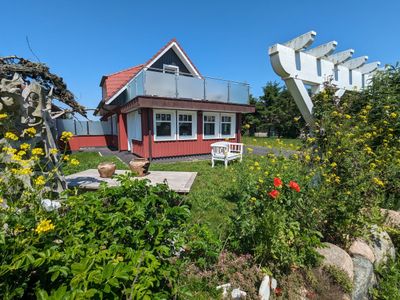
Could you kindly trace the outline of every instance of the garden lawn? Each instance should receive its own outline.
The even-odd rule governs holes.
[[[184,196],[186,203],[191,206],[192,217],[191,219],[193,224],[207,224],[213,232],[222,238],[225,232],[227,221],[235,205],[224,197],[230,189],[234,175],[235,169],[239,162],[231,162],[226,170],[222,163],[217,163],[215,167],[211,169],[211,164],[209,160],[200,160],[198,161],[167,163],[152,163],[150,167],[150,171],[177,171],[198,172],[197,176],[189,194]],[[71,154],[70,158],[77,158],[81,163],[77,166],[66,165],[63,169],[65,175],[76,173],[88,169],[96,169],[99,162],[110,161],[116,163],[118,169],[128,169],[128,167],[115,156],[105,156],[101,157],[97,152],[79,152]]]
[[[266,137],[243,136],[242,139],[242,143],[243,143],[248,146],[255,146],[270,147],[279,149],[292,150],[299,150],[303,142],[299,139],[284,138]]]
[[[207,224],[214,233],[223,240],[226,230],[227,221],[236,205],[225,198],[232,184],[236,167],[239,163],[235,162],[230,163],[228,169],[224,169],[223,164],[217,164],[213,169],[209,160],[202,160],[200,161],[169,163],[155,163],[151,164],[150,171],[179,171],[198,172],[196,179],[189,194],[185,196],[186,203],[191,206],[192,217],[191,220],[194,224]]]
[[[128,169],[128,166],[117,158],[117,157],[113,155],[105,156],[100,156],[98,152],[77,152],[70,155],[70,158],[74,158],[79,161],[79,165],[74,166],[70,164],[66,164],[63,168],[64,175],[69,175],[89,169],[97,169],[98,164],[102,162],[115,162],[117,169]]]

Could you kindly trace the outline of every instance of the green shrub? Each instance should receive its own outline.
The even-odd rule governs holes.
[[[302,266],[315,264],[319,257],[314,248],[319,246],[321,235],[316,229],[318,225],[318,207],[315,203],[311,203],[305,192],[308,188],[307,177],[299,166],[299,162],[270,154],[259,161],[255,159],[245,162],[242,170],[238,172],[238,184],[230,198],[237,200],[237,208],[231,219],[230,246],[240,253],[250,253],[258,263],[269,267],[273,274],[278,274]]]
[[[104,185],[96,192],[68,196],[60,211],[46,212],[38,204],[39,199],[32,198],[29,202],[16,200],[8,202],[10,207],[0,211],[0,220],[2,225],[6,224],[6,229],[2,229],[0,243],[1,258],[0,277],[0,296],[5,299],[25,297],[25,298],[60,299],[61,295],[68,298],[114,298],[131,297],[135,299],[162,299],[169,298],[176,292],[175,285],[177,270],[175,254],[180,248],[183,242],[182,230],[189,215],[188,209],[184,206],[176,206],[180,201],[179,195],[169,190],[166,185],[149,187],[146,181],[133,180],[127,176],[118,176],[121,186],[110,189]]]
[[[396,300],[400,299],[400,259],[398,255],[396,260],[391,260],[385,265],[380,265],[375,271],[376,276],[377,274],[378,286],[373,291],[373,298],[379,300]]]
[[[398,179],[400,175],[400,141],[398,137],[400,133],[400,104],[398,100],[400,88],[400,68],[389,68],[374,77],[371,87],[360,93],[346,93],[340,100],[335,96],[336,88],[326,84],[324,91],[314,97],[314,113],[316,121],[313,136],[307,139],[308,146],[313,148],[304,154],[304,161],[314,168],[319,188],[313,196],[326,203],[323,207],[323,214],[327,217],[322,229],[325,239],[334,243],[346,245],[354,236],[362,235],[369,224],[376,222],[379,214],[378,207],[399,208],[400,190],[400,183]]]

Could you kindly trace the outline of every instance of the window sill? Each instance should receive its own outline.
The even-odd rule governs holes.
[[[182,137],[178,137],[178,139],[176,140],[181,141],[189,141],[192,140],[190,141],[197,140],[197,137],[187,137],[189,138]]]

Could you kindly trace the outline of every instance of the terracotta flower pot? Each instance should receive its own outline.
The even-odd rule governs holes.
[[[98,165],[98,171],[100,175],[101,178],[110,178],[114,174],[116,169],[116,165],[114,163],[110,162],[103,162]]]
[[[138,177],[140,177],[145,176],[148,172],[148,168],[149,170],[150,163],[147,159],[141,158],[137,158],[130,161],[129,166],[131,170],[132,171],[136,173]]]

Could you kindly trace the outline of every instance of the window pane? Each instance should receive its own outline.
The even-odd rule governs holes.
[[[171,136],[171,123],[169,122],[157,122],[156,125],[156,136],[160,137],[163,136]]]
[[[215,116],[209,116],[205,115],[204,117],[204,121],[207,122],[215,122]]]
[[[182,121],[183,115],[179,115],[179,121]]]
[[[160,120],[160,114],[156,114],[156,120]]]
[[[222,122],[231,122],[231,117],[229,116],[222,116]]]
[[[229,123],[223,123],[222,126],[222,135],[231,135],[231,124]]]
[[[215,124],[211,123],[205,123],[204,126],[204,135],[215,135]]]
[[[182,136],[192,136],[192,124],[190,123],[180,123],[179,126],[179,135]]]

